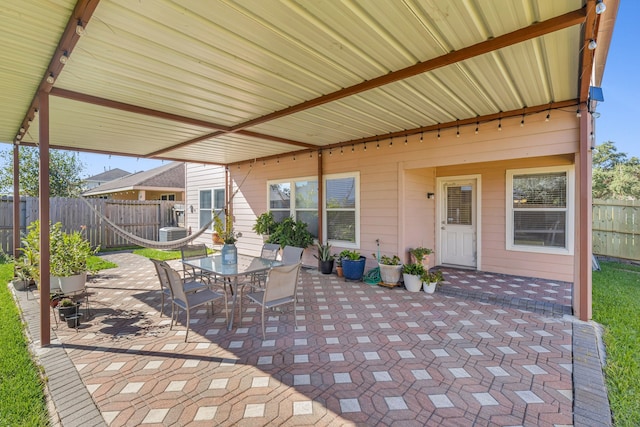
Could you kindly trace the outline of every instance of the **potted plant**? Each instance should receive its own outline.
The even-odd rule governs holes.
[[[422,264],[414,263],[407,263],[409,264],[404,264],[402,269],[405,288],[410,292],[418,292],[422,287],[422,277],[425,273],[425,270]]]
[[[262,214],[257,217],[253,229],[256,233],[263,236],[263,241],[266,242],[268,241],[270,236],[276,229],[278,224],[275,220],[272,212],[269,211]]]
[[[402,265],[400,261],[400,258],[396,255],[391,256],[383,255],[378,259],[374,253],[373,256],[378,261],[380,273],[381,281],[386,284],[395,286],[399,282],[402,272]]]
[[[426,293],[434,293],[438,284],[444,280],[443,274],[440,270],[436,270],[431,272],[427,270],[422,276],[423,288]]]
[[[98,248],[93,248],[83,234],[85,227],[81,227],[81,231],[65,232],[62,228],[62,224],[58,222],[50,226],[50,268],[51,292],[60,291],[65,294],[71,294],[84,290],[88,269],[87,264],[88,258],[95,254]],[[32,253],[33,261],[31,272],[38,283],[39,275],[39,247],[40,226],[39,221],[34,221],[28,228],[29,232],[25,239],[26,245]]]
[[[338,254],[334,255],[336,267],[336,273],[338,277],[344,277],[343,273],[342,260],[345,256],[346,257],[349,252],[349,250],[344,250]]]
[[[410,259],[412,263],[421,263],[427,270],[429,267],[429,255],[433,253],[433,250],[429,248],[417,247],[409,250],[410,255]]]
[[[243,234],[239,232],[237,233],[233,230],[232,217],[230,216],[226,216],[226,223],[225,225],[218,215],[214,220],[214,230],[223,243],[223,246],[221,252],[222,260],[222,264],[229,265],[237,264],[237,250],[235,243]]]
[[[300,221],[296,221],[290,217],[286,217],[278,224],[268,239],[268,243],[274,243],[278,244],[283,248],[286,246],[293,246],[301,248],[306,248],[312,244],[314,239],[312,235],[307,228],[307,223]]]
[[[363,275],[366,262],[366,257],[361,256],[360,252],[353,250],[351,251],[347,250],[343,252],[342,265],[344,277],[347,280],[358,281],[362,280]]]
[[[64,321],[68,318],[77,316],[78,312],[78,308],[79,304],[69,298],[62,298],[58,303],[58,309],[60,320]]]
[[[317,243],[318,254],[314,255],[318,260],[318,265],[319,269],[322,274],[331,274],[333,270],[334,259],[334,255],[330,254],[331,246],[329,243],[324,244]]]

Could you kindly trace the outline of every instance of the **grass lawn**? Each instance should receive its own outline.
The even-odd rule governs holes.
[[[0,410],[0,426],[48,426],[48,416],[42,382],[38,368],[31,358],[19,313],[7,284],[13,277],[13,263],[2,263],[0,267]]]
[[[607,361],[605,371],[606,382],[615,426],[640,426],[640,267],[620,263],[600,262],[602,271],[593,273],[593,319],[605,327],[604,340],[606,347]]]

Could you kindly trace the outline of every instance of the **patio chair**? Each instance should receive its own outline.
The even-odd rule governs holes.
[[[291,246],[285,246],[283,250],[282,261],[283,265],[292,265],[300,263],[302,256],[304,248],[297,247]]]
[[[291,265],[285,265],[272,268],[268,273],[264,290],[247,294],[249,299],[261,305],[261,322],[263,339],[266,339],[265,330],[265,309],[269,309],[286,304],[293,303],[293,315],[296,328],[297,330],[296,305],[296,296],[299,272],[302,264],[299,262]]]
[[[165,297],[172,298],[171,290],[166,273],[165,268],[170,268],[168,264],[164,261],[151,259],[155,267],[161,288],[161,305],[160,316],[162,317],[164,311]],[[207,286],[203,283],[189,280],[185,281],[181,279],[185,293],[191,293],[207,289]]]
[[[205,244],[192,244],[180,247],[182,261],[201,258],[208,256],[207,248]],[[193,267],[188,266],[183,263],[183,274],[185,279],[189,277],[195,280],[199,279],[203,279],[207,281],[207,282],[211,282],[211,277],[207,275]]]
[[[176,307],[183,309],[186,313],[186,325],[187,329],[185,337],[185,342],[187,342],[190,325],[190,309],[198,307],[210,303],[212,315],[213,313],[213,302],[220,298],[224,298],[225,304],[225,319],[228,315],[227,310],[227,300],[226,293],[215,292],[207,288],[194,293],[186,293],[182,285],[182,281],[178,272],[165,263],[161,265],[165,273],[172,296],[172,310],[170,331],[175,321],[177,323],[178,314],[174,314]]]
[[[273,261],[277,260],[277,257],[280,251],[280,247],[279,244],[275,244],[265,243],[262,248],[260,257],[266,259],[272,260]],[[257,287],[261,287],[266,280],[267,272],[252,274],[251,280],[252,292]]]

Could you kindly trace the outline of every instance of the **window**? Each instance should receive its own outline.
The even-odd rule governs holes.
[[[328,240],[341,242],[342,246],[350,246],[359,247],[359,175],[354,174],[326,176],[325,180],[325,233]]]
[[[224,211],[225,207],[225,189],[209,189],[205,190],[200,190],[199,195],[199,223],[200,229],[212,219],[212,215],[218,215],[224,224],[225,222],[225,215]],[[213,224],[208,228],[213,230]]]
[[[535,252],[571,254],[573,250],[573,169],[568,167],[544,168],[507,171],[507,250],[521,250]]]
[[[160,200],[169,201],[175,201],[175,194],[162,194]]]
[[[316,239],[318,236],[318,181],[313,179],[308,179],[300,178],[300,179],[278,182],[271,182],[268,184],[269,192],[269,210],[274,214],[274,219],[278,222],[289,216],[293,218],[297,221],[302,221],[308,224],[308,230]]]

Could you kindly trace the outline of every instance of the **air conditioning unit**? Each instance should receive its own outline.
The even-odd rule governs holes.
[[[176,240],[187,237],[187,229],[180,227],[164,227],[159,229],[159,242],[166,242]]]

